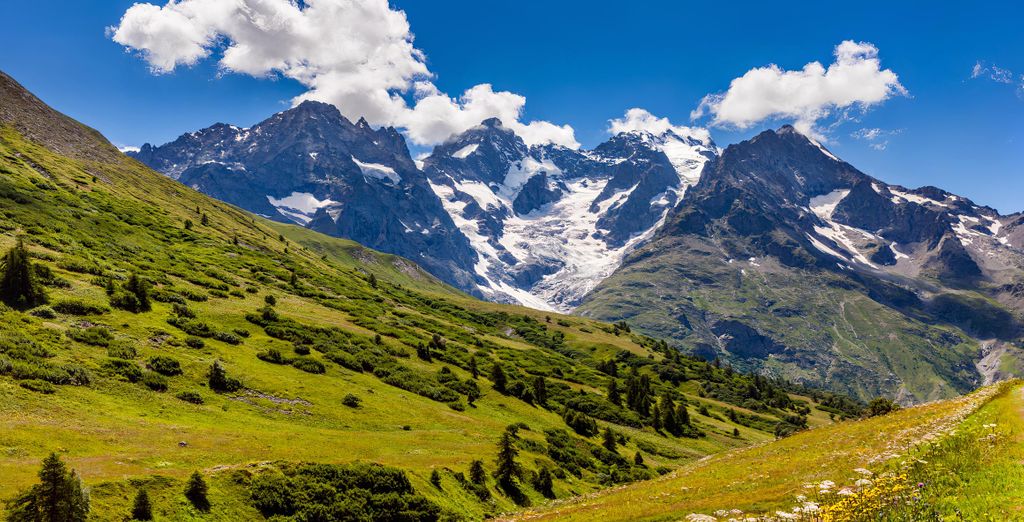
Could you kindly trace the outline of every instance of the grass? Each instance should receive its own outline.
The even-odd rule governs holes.
[[[716,455],[686,466],[660,479],[618,487],[610,490],[511,516],[506,520],[677,520],[692,513],[705,514],[735,510],[754,515],[792,509],[799,495],[814,495],[818,485],[827,480],[842,484],[857,477],[856,468],[882,469],[895,457],[921,451],[924,441],[934,440],[967,419],[966,427],[988,422],[995,411],[1000,413],[1014,437],[1020,437],[1021,388],[1018,383],[1010,394],[1008,384],[990,386],[965,397],[907,408],[888,415],[860,421],[850,421],[806,431],[778,441]],[[1008,473],[1006,478],[993,480],[997,471],[1010,471],[1005,466],[1019,466],[1020,444],[1005,445],[1005,452],[994,458],[992,474],[981,461],[963,481],[973,485],[953,490],[942,500],[951,506],[970,495],[980,495],[982,500],[972,501],[979,512],[1017,505],[1021,487],[1019,469]]]

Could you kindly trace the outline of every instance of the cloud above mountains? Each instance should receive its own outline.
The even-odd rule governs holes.
[[[815,125],[821,120],[837,112],[854,108],[865,110],[892,97],[909,95],[894,71],[881,68],[877,47],[870,43],[845,40],[834,48],[835,61],[827,67],[816,61],[808,63],[800,70],[785,70],[774,64],[749,70],[741,76],[732,80],[727,92],[706,95],[690,116],[694,119],[710,116],[712,125],[745,129],[769,119],[791,119],[798,130],[806,134],[821,137]]]
[[[711,139],[709,131],[705,128],[681,126],[672,124],[668,118],[660,118],[641,108],[633,108],[628,110],[622,118],[609,120],[608,133],[615,134],[633,131],[642,131],[657,135],[663,134],[670,130],[679,136],[684,137],[690,136],[709,143]]]
[[[572,127],[543,121],[522,122],[526,98],[508,91],[495,91],[490,84],[475,85],[456,97],[437,90],[423,52],[416,48],[405,12],[392,9],[386,0],[308,0],[298,3],[287,0],[173,0],[162,6],[139,2],[128,9],[118,24],[107,29],[113,41],[139,53],[155,74],[169,73],[182,66],[191,66],[219,52],[218,65],[222,71],[261,77],[278,75],[295,80],[309,89],[292,102],[297,103],[309,99],[332,103],[350,118],[364,117],[373,124],[402,127],[412,141],[423,146],[438,143],[490,117],[498,117],[528,143],[553,143],[578,148]]]

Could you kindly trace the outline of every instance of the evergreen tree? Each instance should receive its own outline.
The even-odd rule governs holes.
[[[478,460],[472,460],[469,470],[469,477],[471,482],[475,484],[482,485],[486,484],[486,475],[482,460]]]
[[[207,512],[210,508],[210,504],[208,498],[208,488],[206,483],[201,474],[196,470],[190,477],[185,487],[184,495],[194,507],[200,511]]]
[[[148,521],[153,519],[152,512],[152,508],[148,494],[145,489],[141,489],[137,494],[134,501],[131,517],[133,520],[144,521]]]
[[[493,383],[493,388],[500,393],[506,393],[507,378],[500,364],[496,362],[492,367],[490,378]]]
[[[546,406],[548,397],[546,386],[546,379],[542,376],[536,376],[533,382],[533,397],[537,404],[542,406]]]
[[[375,289],[378,287],[378,283],[377,279],[375,275],[371,273],[369,276],[368,281],[371,287]]]
[[[676,416],[681,426],[690,426],[691,422],[689,414],[687,408],[683,405],[679,405],[676,412]]]
[[[201,225],[205,226],[209,226],[209,221],[208,217],[204,212],[201,216]]]
[[[431,473],[430,478],[430,482],[436,489],[441,489],[441,476],[438,470],[434,469]]]
[[[644,460],[640,452],[638,451],[637,451],[634,456],[633,460],[635,465],[639,466],[643,466],[644,464]]]
[[[608,385],[607,392],[607,400],[613,404],[617,406],[621,406],[621,393],[620,393],[617,380],[615,378],[611,378]]]
[[[651,425],[656,431],[662,429],[664,425],[662,415],[661,409],[657,403],[652,406],[651,413]]]
[[[28,251],[24,245],[23,240],[19,238],[16,245],[5,255],[1,267],[4,275],[0,279],[0,300],[15,308],[24,309],[31,308],[47,303],[47,296],[42,286],[37,280]]]
[[[515,481],[521,476],[522,472],[521,466],[516,462],[519,452],[517,445],[518,438],[517,429],[513,426],[509,426],[502,434],[498,444],[498,453],[496,461],[496,469],[494,475],[501,486],[507,490],[516,488]]]
[[[615,433],[609,428],[604,429],[603,435],[602,446],[609,451],[614,453],[617,452],[617,442]]]
[[[553,481],[551,473],[546,467],[542,467],[541,469],[534,478],[533,483],[533,488],[547,498],[554,498],[553,485]]]
[[[89,508],[89,500],[77,473],[69,470],[54,452],[44,460],[39,475],[40,483],[33,486],[9,502],[7,520],[11,522],[83,522],[88,518]]]
[[[477,364],[477,360],[475,355],[471,355],[469,363],[469,369],[471,373],[473,379],[477,379],[479,376],[479,372]]]
[[[678,436],[682,433],[682,423],[678,417],[677,408],[672,397],[667,394],[662,399],[660,409],[663,415],[662,424],[665,430],[673,435]]]

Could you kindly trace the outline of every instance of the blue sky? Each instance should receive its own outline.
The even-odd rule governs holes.
[[[894,72],[909,95],[895,95],[833,127],[834,117],[816,122],[830,149],[865,172],[889,182],[911,186],[936,185],[1006,212],[1024,211],[1024,33],[1020,26],[1024,10],[1016,1],[943,7],[934,3],[859,2],[833,9],[824,2],[793,3],[739,2],[726,3],[551,1],[490,2],[440,1],[393,1],[391,6],[404,11],[437,91],[455,96],[479,83],[526,96],[524,120],[543,120],[572,127],[580,144],[590,148],[607,137],[608,121],[637,106],[679,125],[692,125],[689,114],[706,94],[726,92],[730,81],[753,68],[774,64],[786,70],[798,70],[810,61],[832,64],[834,48],[844,40],[872,43],[884,69]],[[152,74],[148,63],[113,42],[104,29],[117,23],[133,2],[88,0],[79,2],[23,2],[5,10],[5,30],[0,35],[0,67],[56,108],[100,130],[118,145],[160,143],[217,121],[249,125],[289,106],[291,99],[307,91],[298,81],[284,78],[269,79],[218,71],[218,54],[165,74]],[[767,118],[744,129],[711,127],[712,137],[723,146],[794,118]],[[852,136],[863,128],[883,131],[873,142]],[[971,70],[980,62],[983,67],[974,79]]]

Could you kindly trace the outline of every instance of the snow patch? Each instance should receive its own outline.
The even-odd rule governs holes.
[[[385,180],[395,185],[401,181],[401,177],[396,172],[393,168],[380,164],[363,162],[353,156],[350,159],[361,169],[363,176],[369,176],[376,179]]]
[[[269,203],[279,210],[278,211],[297,222],[304,225],[308,223],[318,209],[337,203],[329,199],[319,200],[312,193],[296,192],[292,192],[289,196],[278,199],[268,195],[266,196]]]
[[[817,196],[810,198],[809,204],[810,210],[824,220],[830,220],[833,213],[838,204],[850,193],[850,189],[838,189],[826,194]]]
[[[480,145],[475,143],[464,146],[457,151],[451,154],[452,157],[459,159],[464,159],[475,152]]]

